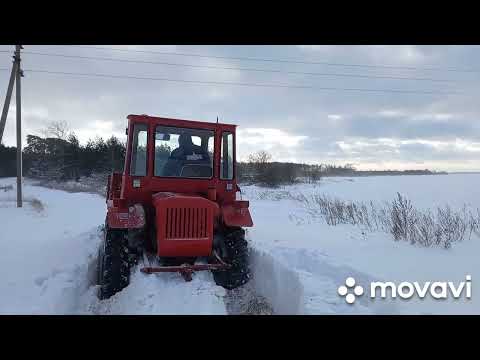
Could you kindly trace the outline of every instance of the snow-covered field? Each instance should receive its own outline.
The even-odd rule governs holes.
[[[474,208],[480,208],[480,174],[453,174],[438,176],[405,176],[350,178],[326,178],[317,186],[302,184],[274,190],[262,189],[255,186],[241,188],[245,197],[251,199],[251,208],[255,226],[249,232],[257,253],[275,260],[276,266],[293,271],[296,277],[297,285],[292,285],[286,276],[275,279],[276,284],[272,285],[271,274],[261,274],[262,280],[271,285],[262,287],[266,297],[292,297],[291,287],[298,287],[299,299],[291,300],[294,309],[287,311],[309,314],[348,314],[352,313],[369,314],[401,314],[446,313],[461,314],[480,313],[480,287],[476,286],[476,279],[480,279],[480,239],[474,235],[449,249],[416,247],[404,242],[395,242],[389,234],[364,232],[361,228],[350,225],[327,226],[323,221],[309,218],[298,201],[284,199],[286,193],[301,193],[306,194],[321,193],[347,200],[374,201],[391,201],[399,192],[411,199],[418,208],[430,208],[447,204],[455,208],[460,208],[465,204]],[[352,306],[336,293],[338,286],[343,285],[347,277],[352,276],[358,283],[365,285],[372,281],[392,281],[397,284],[403,281],[454,281],[456,286],[467,274],[472,276],[472,298],[455,300],[411,299],[371,299],[366,296],[360,297]]]
[[[363,232],[361,228],[348,225],[328,226],[322,220],[309,218],[298,201],[287,199],[285,193],[325,193],[346,200],[391,201],[398,191],[407,196],[421,209],[447,204],[458,209],[465,204],[474,208],[480,207],[479,174],[461,175],[452,174],[443,176],[417,176],[342,178],[327,178],[317,185],[298,185],[272,190],[249,186],[242,187],[244,198],[250,199],[254,226],[246,232],[252,248],[252,265],[254,278],[248,286],[260,297],[264,297],[276,314],[363,314],[480,313],[480,292],[475,283],[480,277],[480,239],[474,236],[454,245],[451,249],[423,248],[400,242],[394,242],[388,234]],[[145,275],[136,270],[128,287],[107,301],[98,302],[92,282],[97,249],[100,241],[99,228],[105,216],[105,202],[101,196],[84,193],[72,193],[33,186],[25,179],[24,195],[26,200],[22,210],[15,207],[15,189],[0,193],[0,242],[2,246],[0,257],[0,314],[229,314],[236,296],[215,285],[210,272],[195,273],[193,282],[185,283],[178,274]],[[455,300],[411,299],[370,299],[364,295],[351,305],[337,294],[337,289],[351,275],[362,285],[370,281],[464,281],[466,275],[472,275],[472,298]],[[0,179],[0,186],[15,184],[15,179]],[[34,197],[42,202],[43,209],[31,201]]]

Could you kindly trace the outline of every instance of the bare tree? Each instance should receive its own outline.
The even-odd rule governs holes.
[[[69,126],[67,122],[63,120],[59,121],[52,121],[48,123],[46,128],[41,131],[45,138],[46,137],[52,137],[63,140],[67,140],[70,131],[69,130]]]
[[[272,155],[267,152],[263,150],[262,150],[255,153],[249,155],[248,160],[250,163],[259,164],[265,164],[271,161],[272,159]]]
[[[253,177],[255,181],[263,183],[266,179],[268,172],[268,165],[272,158],[271,154],[263,150],[261,150],[248,156],[248,160],[251,167],[254,172]]]
[[[58,120],[56,121],[51,121],[47,124],[46,128],[41,130],[42,135],[46,138],[51,138],[55,139],[56,147],[58,149],[57,166],[57,173],[61,173],[64,174],[66,166],[65,158],[66,154],[66,148],[68,145],[68,139],[70,135],[69,126],[67,122],[63,120]]]

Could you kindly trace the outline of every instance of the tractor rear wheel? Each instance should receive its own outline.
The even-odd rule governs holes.
[[[129,255],[127,244],[126,231],[120,230],[106,229],[104,240],[99,250],[98,269],[98,285],[100,286],[99,297],[101,300],[109,298],[126,287],[129,283],[130,272]]]
[[[240,228],[228,232],[225,234],[215,250],[222,260],[231,265],[231,268],[224,270],[214,270],[212,271],[214,279],[217,285],[221,286],[229,290],[234,289],[247,283],[250,277],[248,250],[248,244],[245,238],[245,231]]]

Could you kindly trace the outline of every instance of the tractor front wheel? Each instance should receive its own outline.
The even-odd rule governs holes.
[[[214,279],[217,285],[221,286],[229,290],[234,289],[247,283],[250,277],[248,250],[248,245],[245,239],[245,231],[240,228],[228,232],[222,237],[221,241],[217,244],[216,249],[217,253],[223,261],[224,261],[232,266],[226,270],[214,270],[212,271]]]
[[[100,287],[98,296],[101,300],[109,298],[126,287],[129,283],[130,272],[129,255],[127,244],[126,231],[120,230],[106,229],[104,240],[100,246],[98,262],[98,284]]]

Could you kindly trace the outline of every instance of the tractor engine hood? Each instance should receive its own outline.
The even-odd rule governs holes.
[[[160,192],[153,195],[153,203],[156,215],[156,232],[157,250],[158,256],[165,257],[170,257],[209,256],[212,251],[213,241],[214,219],[219,210],[218,204],[200,196],[191,195],[166,192]]]

